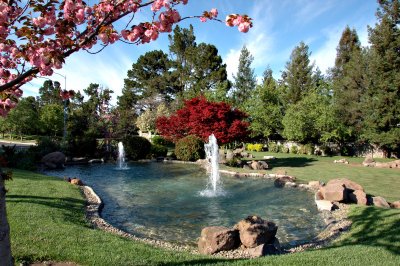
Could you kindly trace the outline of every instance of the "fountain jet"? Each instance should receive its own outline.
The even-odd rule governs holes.
[[[217,140],[212,133],[209,137],[209,142],[204,145],[206,155],[207,163],[208,161],[207,170],[209,173],[209,180],[206,189],[200,193],[203,196],[212,197],[224,194],[221,184],[219,172],[219,150]]]
[[[122,142],[119,142],[118,145],[118,152],[117,165],[117,169],[119,170],[123,170],[130,169],[127,167],[127,163],[125,161],[125,154],[124,147]]]

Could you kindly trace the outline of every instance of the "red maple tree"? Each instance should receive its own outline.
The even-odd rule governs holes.
[[[158,132],[165,138],[175,142],[181,138],[190,135],[196,135],[206,142],[211,134],[214,134],[217,139],[219,144],[223,144],[231,142],[235,140],[243,140],[249,133],[248,129],[249,123],[243,120],[248,117],[244,112],[233,108],[228,104],[224,102],[211,102],[202,96],[185,101],[184,107],[169,117],[159,117],[156,122]]]

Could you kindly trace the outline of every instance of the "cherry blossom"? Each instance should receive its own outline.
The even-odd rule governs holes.
[[[10,109],[15,106],[22,94],[20,87],[39,75],[44,76],[49,76],[53,74],[54,69],[60,69],[68,56],[81,50],[101,49],[120,40],[135,44],[142,44],[157,40],[160,33],[171,32],[174,24],[189,18],[198,18],[202,21],[213,20],[218,22],[218,10],[214,8],[209,11],[204,11],[201,16],[181,17],[177,9],[178,5],[187,5],[189,0],[100,0],[94,4],[81,0],[67,0],[60,2],[56,0],[48,0],[44,6],[43,1],[35,0],[25,2],[0,0],[0,115],[6,115]],[[252,27],[251,18],[245,15],[232,14],[227,17],[226,26],[237,26],[239,31],[246,32]],[[154,14],[147,21],[139,22],[135,20],[135,13],[147,8]],[[115,23],[125,17],[131,17],[130,22],[125,28],[114,28]]]

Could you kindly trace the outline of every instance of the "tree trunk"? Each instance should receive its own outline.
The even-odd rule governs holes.
[[[0,266],[9,266],[13,265],[13,261],[12,257],[10,241],[10,229],[7,218],[5,197],[6,193],[4,179],[0,168]]]

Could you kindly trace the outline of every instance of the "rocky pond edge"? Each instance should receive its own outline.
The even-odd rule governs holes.
[[[184,251],[193,254],[199,254],[197,248],[193,246],[176,244],[164,241],[135,236],[111,225],[101,217],[101,212],[104,204],[100,198],[90,186],[81,186],[81,190],[86,200],[86,206],[85,210],[87,219],[91,224],[95,228],[118,235],[122,237],[161,248],[174,251]],[[329,245],[343,233],[349,230],[352,223],[348,218],[349,206],[345,204],[340,203],[337,210],[331,211],[319,211],[326,225],[325,229],[320,232],[316,237],[310,240],[297,241],[297,244],[290,245],[290,244],[282,246],[281,250],[281,254],[285,254],[303,251],[307,249],[314,248],[318,249]],[[244,249],[237,249],[235,250],[219,252],[211,256],[233,259],[246,258],[250,258],[253,256]],[[251,173],[242,173],[225,170],[220,170],[220,173],[241,177],[259,177],[267,179],[274,179],[280,176],[273,174]],[[290,186],[306,190],[313,190],[313,188],[305,184],[293,185]]]

